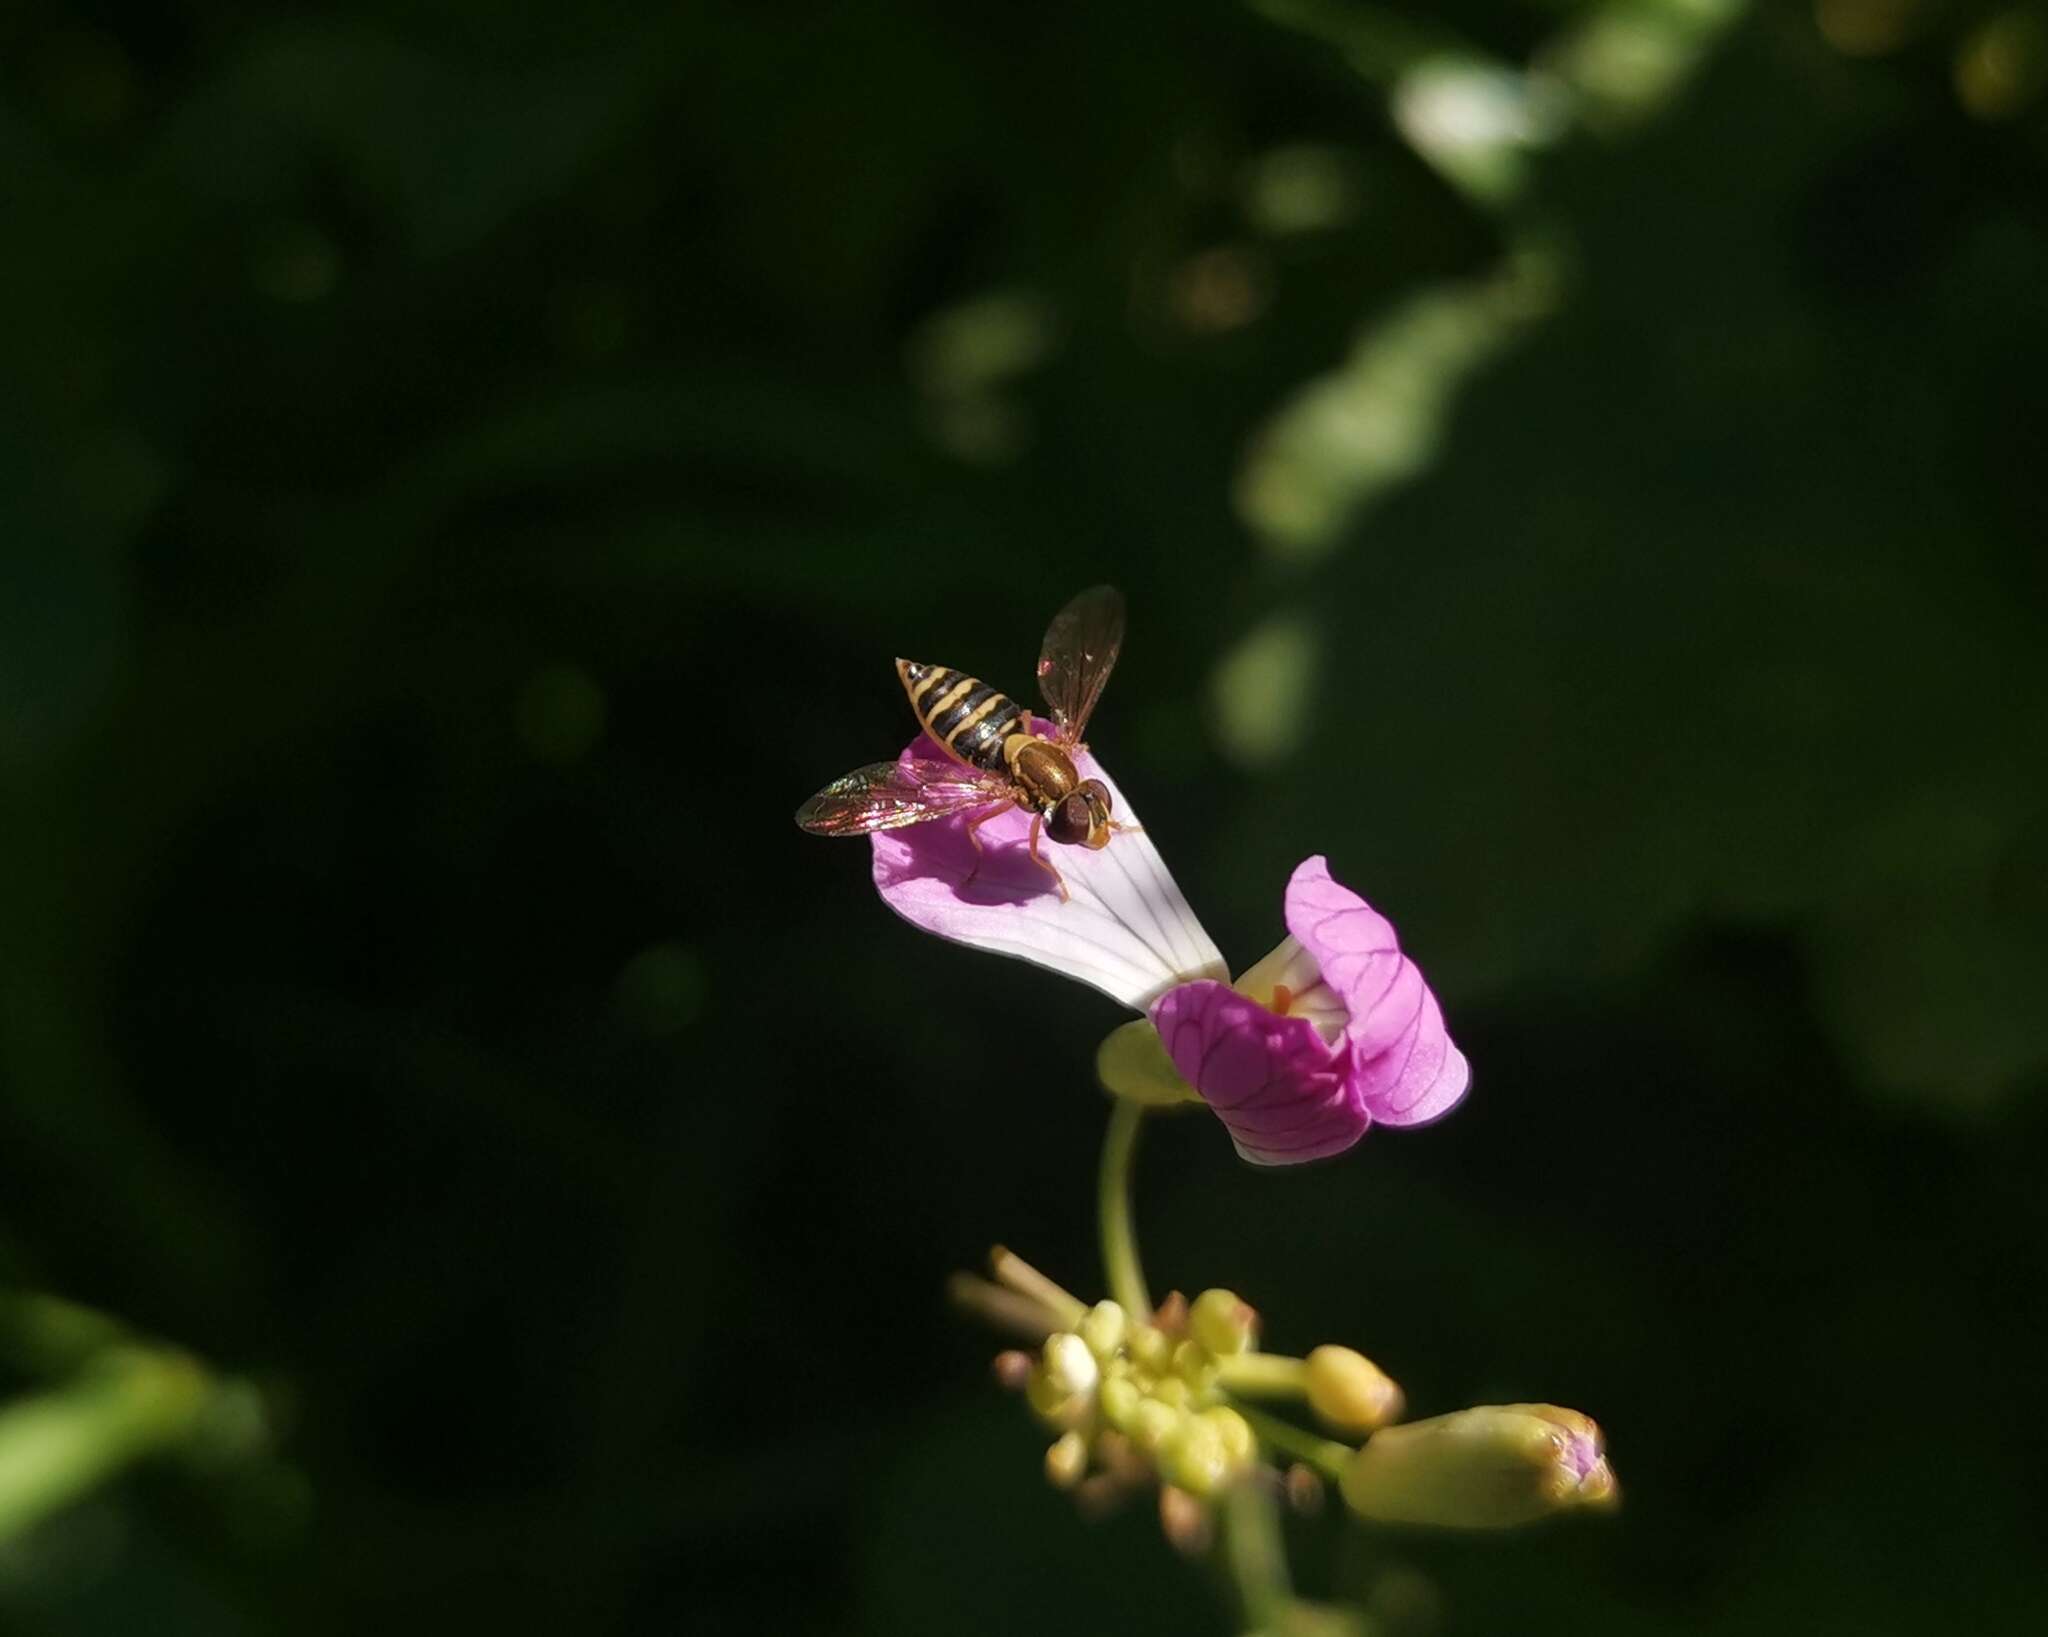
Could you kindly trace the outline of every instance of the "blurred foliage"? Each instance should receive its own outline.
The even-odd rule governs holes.
[[[1249,1174],[1199,1116],[1163,1126],[1140,1197],[1157,1276],[1245,1290],[1284,1345],[1365,1345],[1429,1412],[1476,1399],[1556,1399],[1601,1415],[1630,1501],[1618,1522],[1464,1543],[1302,1526],[1306,1589],[1447,1632],[2031,1629],[2048,1448],[2028,1417],[2048,1233],[2048,798],[2040,441],[2048,330],[2048,14],[2033,0],[1480,0],[1089,6],[882,4],[23,5],[0,19],[0,136],[12,229],[0,272],[0,839],[0,1364],[0,1625],[40,1633],[515,1629],[979,1632],[1226,1630],[1226,1606],[1141,1516],[1088,1528],[1037,1483],[1038,1449],[938,1300],[943,1273],[1000,1236],[1090,1288],[1095,1043],[1120,1019],[1094,995],[921,940],[875,904],[859,851],[797,836],[787,814],[810,789],[906,737],[890,656],[940,659],[1018,688],[1047,614],[1081,584],[1118,581],[1134,607],[1128,655],[1093,734],[1233,960],[1270,947],[1287,868],[1317,850],[1394,917],[1445,997],[1478,1079],[1457,1119],[1298,1175]],[[33,1336],[76,1301],[117,1319],[56,1361]]]

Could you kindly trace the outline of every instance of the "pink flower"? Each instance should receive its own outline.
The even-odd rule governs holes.
[[[1448,1113],[1468,1089],[1469,1066],[1447,1035],[1440,1007],[1415,964],[1401,952],[1391,923],[1330,876],[1325,858],[1315,855],[1295,869],[1285,893],[1285,921],[1291,936],[1233,986],[1207,979],[1181,984],[1154,1002],[1149,1013],[1172,1062],[1225,1123],[1242,1158],[1261,1164],[1283,1164],[1330,1156],[1351,1147],[1374,1121],[1400,1126],[1424,1123]]]
[[[1038,849],[1064,879],[1070,897],[1063,902],[1053,876],[1029,857],[1030,812],[1016,809],[978,825],[979,855],[966,830],[973,813],[872,835],[873,877],[885,903],[908,922],[941,938],[1030,962],[1079,980],[1140,1012],[1179,983],[1228,974],[1220,952],[1192,913],[1149,837],[1139,827],[1120,830],[1101,850],[1053,844],[1041,832]],[[1114,817],[1126,826],[1141,825],[1126,798],[1091,755],[1078,751],[1072,758],[1083,778],[1098,778],[1110,791]],[[903,752],[906,760],[944,761],[943,751],[926,736]]]

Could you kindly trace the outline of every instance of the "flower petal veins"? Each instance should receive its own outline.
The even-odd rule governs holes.
[[[975,812],[872,836],[874,882],[886,904],[911,924],[948,940],[1020,959],[1079,980],[1139,1012],[1175,985],[1197,978],[1222,978],[1227,972],[1221,953],[1198,922],[1149,837],[1140,828],[1121,831],[1101,850],[1051,844],[1041,833],[1038,849],[1063,877],[1070,896],[1063,902],[1052,875],[1029,858],[1030,813],[1013,809],[976,826],[979,854],[967,832]],[[1092,756],[1082,751],[1072,757],[1083,778],[1098,778],[1110,789],[1115,817],[1129,826],[1139,824],[1125,797]],[[944,752],[926,736],[904,751],[906,760],[943,760]]]

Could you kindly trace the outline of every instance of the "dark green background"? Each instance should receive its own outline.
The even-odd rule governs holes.
[[[1229,1603],[1142,1515],[1086,1527],[1037,1475],[1042,1437],[982,1374],[989,1345],[944,1310],[941,1280],[1001,1239],[1092,1296],[1093,1047],[1122,1014],[1092,992],[913,934],[874,899],[862,847],[801,837],[788,815],[816,785],[907,737],[893,655],[957,664],[1022,690],[1046,617],[1079,586],[1114,580],[1133,607],[1127,656],[1091,736],[1236,966],[1272,945],[1286,872],[1312,851],[1397,920],[1476,1068],[1456,1118],[1298,1173],[1254,1173],[1200,1115],[1148,1136],[1140,1213],[1157,1282],[1243,1290],[1282,1349],[1349,1341],[1399,1377],[1417,1411],[1538,1397],[1600,1417],[1628,1498],[1619,1517],[1454,1543],[1305,1526],[1294,1559],[1310,1591],[1436,1606],[1444,1633],[2024,1630],[2041,1620],[2048,947],[2043,390],[2048,351],[2048,125],[2026,13],[1963,2],[1711,8],[1463,0],[1395,11],[1348,5],[266,4],[16,7],[0,25],[0,553],[0,1259],[17,1287],[95,1306],[261,1390],[267,1434],[146,1460],[0,1546],[0,1624],[36,1634],[523,1630],[1009,1633],[1231,1630]],[[1485,197],[1446,180],[1389,119],[1389,88],[1432,51],[1519,68],[1616,21],[1700,58],[1634,107],[1585,93],[1515,186]],[[1288,480],[1372,489],[1315,543],[1276,541],[1241,504],[1245,471],[1315,382],[1339,380],[1408,442],[1403,484],[1342,442]],[[1289,232],[1258,210],[1260,166],[1305,149],[1336,204]]]

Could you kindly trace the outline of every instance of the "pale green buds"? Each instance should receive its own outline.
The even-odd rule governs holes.
[[[1101,1372],[1096,1356],[1082,1336],[1062,1331],[1049,1337],[1045,1344],[1042,1357],[1047,1380],[1052,1389],[1063,1396],[1084,1396],[1092,1393],[1098,1384]]]
[[[1157,1380],[1152,1386],[1151,1395],[1154,1399],[1176,1409],[1186,1408],[1193,1400],[1193,1391],[1188,1381],[1180,1375],[1168,1375]]]
[[[1026,1400],[1046,1425],[1056,1429],[1073,1429],[1088,1418],[1101,1376],[1100,1365],[1081,1337],[1068,1331],[1050,1336],[1026,1386]]]
[[[1184,1412],[1153,1396],[1139,1401],[1132,1413],[1127,1433],[1142,1451],[1155,1455],[1182,1422]]]
[[[1222,1289],[1210,1289],[1202,1293],[1189,1308],[1188,1333],[1207,1352],[1219,1358],[1245,1352],[1251,1345],[1257,1330],[1257,1312],[1233,1292]]]
[[[1461,1528],[1510,1528],[1578,1507],[1606,1508],[1618,1503],[1618,1488],[1604,1455],[1599,1426],[1581,1413],[1548,1405],[1484,1406],[1378,1431],[1348,1463],[1339,1482],[1345,1501],[1357,1515],[1378,1522]]]
[[[1216,1425],[1203,1415],[1184,1416],[1162,1443],[1158,1452],[1161,1474],[1166,1481],[1198,1497],[1205,1498],[1219,1491],[1233,1469],[1229,1451]]]
[[[1218,1374],[1218,1366],[1214,1355],[1192,1339],[1180,1342],[1172,1351],[1170,1365],[1172,1372],[1188,1383],[1190,1388],[1198,1392],[1206,1392],[1214,1383]]]
[[[1114,1301],[1104,1300],[1095,1304],[1081,1321],[1077,1332],[1098,1361],[1107,1363],[1121,1348],[1127,1328],[1125,1311]]]
[[[1089,1456],[1089,1444],[1078,1431],[1068,1430],[1048,1449],[1045,1460],[1046,1477],[1056,1488],[1069,1489],[1078,1484],[1086,1472]]]
[[[1313,1350],[1305,1362],[1303,1385],[1311,1411],[1330,1429],[1355,1435],[1373,1432],[1398,1419],[1405,1404],[1400,1388],[1377,1366],[1355,1350],[1326,1344]]]
[[[1129,1346],[1132,1357],[1141,1365],[1156,1372],[1170,1367],[1175,1345],[1174,1340],[1156,1325],[1138,1324],[1129,1329]]]
[[[1126,1431],[1130,1429],[1133,1417],[1141,1401],[1142,1395],[1137,1384],[1126,1375],[1108,1377],[1103,1381],[1098,1394],[1098,1402],[1103,1418],[1114,1428]]]
[[[1176,1071],[1154,1027],[1147,1019],[1139,1018],[1110,1032],[1098,1050],[1096,1065],[1099,1080],[1108,1091],[1142,1105],[1159,1106],[1201,1101],[1200,1096]]]
[[[1200,1418],[1215,1429],[1233,1470],[1244,1470],[1252,1464],[1257,1446],[1253,1430],[1242,1414],[1227,1405],[1215,1405],[1200,1412]]]

